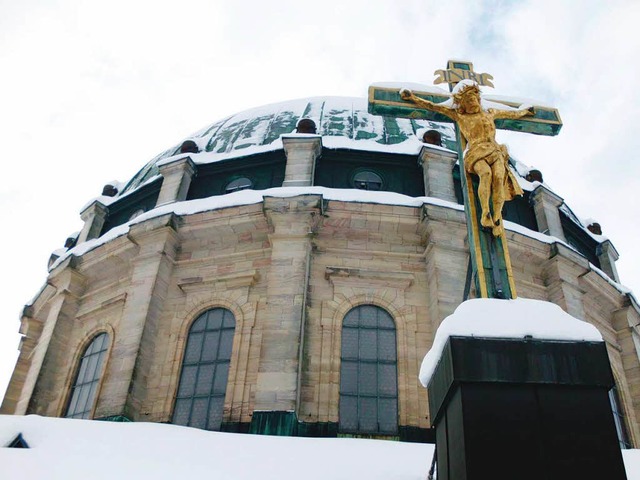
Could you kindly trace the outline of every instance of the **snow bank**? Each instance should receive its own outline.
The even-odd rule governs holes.
[[[449,336],[463,336],[497,338],[512,338],[519,339],[529,335],[535,339],[586,341],[603,341],[601,335],[595,326],[575,318],[565,312],[558,305],[538,300],[519,298],[514,300],[484,299],[469,300],[459,305],[454,312],[443,321],[436,332],[432,347],[423,360],[419,377],[423,386],[427,386],[436,367]]]
[[[0,448],[0,478],[9,480],[18,479],[110,480],[118,478],[147,479],[213,478],[219,480],[278,480],[375,479],[422,480],[426,478],[433,452],[434,445],[358,439],[298,438],[212,432],[172,425],[148,423],[118,423],[29,416],[0,416],[0,445],[5,446],[21,432],[31,449]]]
[[[62,479],[71,480],[129,478],[143,479],[212,478],[219,480],[289,480],[364,479],[425,480],[435,445],[358,439],[300,438],[221,433],[163,424],[141,423],[118,423],[50,418],[35,416],[0,416],[0,445],[5,446],[21,432],[31,449],[0,448],[0,478],[10,480]],[[640,450],[622,450],[628,480],[640,480]]]

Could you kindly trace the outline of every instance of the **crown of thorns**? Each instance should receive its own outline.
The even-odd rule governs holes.
[[[466,85],[457,93],[453,94],[453,98],[455,103],[459,104],[462,99],[466,96],[470,94],[480,94],[480,90],[477,84],[473,84],[471,85]]]

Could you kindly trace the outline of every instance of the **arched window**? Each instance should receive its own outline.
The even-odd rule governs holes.
[[[623,449],[628,449],[632,447],[626,426],[625,416],[622,408],[616,384],[609,392],[609,397],[612,409],[617,434],[620,446]]]
[[[249,189],[253,187],[253,183],[250,179],[245,177],[241,177],[231,181],[226,185],[225,189],[225,193],[230,193],[246,189]]]
[[[101,333],[94,338],[86,349],[81,359],[71,392],[69,403],[66,410],[65,417],[70,418],[75,418],[88,419],[94,406],[96,393],[98,388],[109,343],[109,337],[107,333]]]
[[[398,422],[396,328],[392,318],[384,309],[371,305],[362,305],[349,311],[343,321],[341,350],[339,428],[341,433],[388,435],[396,435],[398,431]]]
[[[378,191],[382,189],[383,182],[381,177],[377,173],[368,170],[364,170],[359,172],[354,175],[353,180],[354,187],[358,189]]]
[[[219,430],[222,422],[223,411],[235,326],[235,317],[228,309],[216,308],[205,312],[194,321],[189,331],[173,416],[173,423],[209,430]]]

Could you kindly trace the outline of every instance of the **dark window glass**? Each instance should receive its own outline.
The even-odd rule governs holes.
[[[339,420],[340,433],[360,434],[396,435],[398,431],[397,418],[397,376],[396,331],[394,321],[386,311],[373,305],[363,305],[350,310],[343,320],[341,354]]]
[[[173,416],[172,423],[210,430],[219,430],[222,422],[224,403],[235,328],[235,319],[232,313],[225,309],[217,308],[205,312],[193,322],[189,332]]]
[[[95,402],[95,396],[102,372],[104,362],[108,348],[109,340],[108,334],[102,333],[94,338],[86,349],[81,359],[71,393],[65,416],[67,418],[80,418],[85,419],[89,418]]]
[[[249,179],[245,177],[241,177],[234,180],[228,183],[225,188],[225,193],[229,193],[241,190],[248,189],[252,188],[253,182]]]
[[[354,187],[358,189],[378,191],[382,189],[382,178],[377,174],[371,171],[366,170],[356,173],[353,178]]]
[[[627,449],[632,448],[631,442],[630,442],[626,426],[625,416],[621,404],[616,385],[609,391],[609,396],[614,418],[615,425],[620,446],[623,449]]]

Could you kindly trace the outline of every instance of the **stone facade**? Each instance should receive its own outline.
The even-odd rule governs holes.
[[[90,418],[124,416],[135,421],[171,422],[191,323],[202,313],[217,306],[232,311],[236,321],[224,405],[223,424],[247,431],[255,412],[285,412],[306,425],[337,425],[339,416],[342,320],[352,308],[371,304],[386,310],[395,321],[397,345],[398,424],[401,428],[428,429],[430,422],[426,392],[418,383],[418,369],[440,323],[463,301],[469,260],[465,214],[456,203],[452,170],[456,157],[452,151],[424,146],[416,158],[424,172],[425,196],[437,199],[417,207],[367,201],[337,201],[312,192],[295,196],[264,196],[261,203],[241,204],[190,214],[167,213],[131,223],[129,231],[81,254],[65,256],[51,271],[44,288],[22,315],[20,355],[0,412],[64,417],[81,358],[90,341],[101,332],[109,334],[109,346],[91,407]],[[572,315],[596,325],[606,341],[632,444],[640,443],[640,310],[633,296],[623,292],[584,257],[565,243],[558,211],[563,199],[541,186],[530,195],[539,228],[553,237],[506,231],[518,296],[554,302]],[[287,160],[285,185],[300,187],[312,185],[315,163],[323,151],[320,135],[290,136],[283,142]],[[164,178],[156,206],[185,201],[196,166],[190,158],[182,157],[159,166]],[[109,208],[96,201],[82,213],[87,223],[78,243],[98,237]],[[608,242],[599,250],[606,273],[617,281],[615,249]]]
[[[108,332],[112,341],[92,416],[124,415],[134,420],[170,421],[190,322],[209,307],[225,307],[233,313],[237,322],[224,411],[225,422],[249,423],[255,410],[295,411],[299,420],[310,423],[338,421],[341,321],[350,308],[364,304],[378,305],[391,314],[397,327],[399,426],[429,427],[427,395],[417,380],[421,360],[431,345],[436,327],[462,300],[468,258],[463,211],[430,204],[421,208],[324,200],[319,194],[288,198],[265,198],[265,203],[235,207],[180,217],[165,215],[135,225],[128,234],[78,257],[71,257],[52,271],[47,286],[23,317],[23,342],[19,361],[2,409],[6,413],[63,416],[77,362],[88,341],[98,332]],[[640,415],[640,373],[637,307],[573,251],[560,243],[545,243],[515,232],[508,232],[518,295],[555,302],[573,315],[595,324],[605,337],[634,442],[638,436],[636,416]]]

